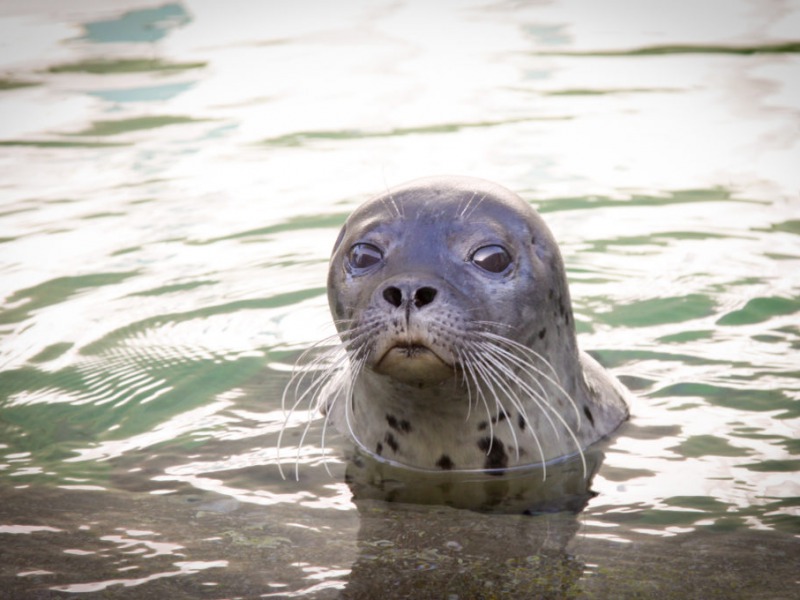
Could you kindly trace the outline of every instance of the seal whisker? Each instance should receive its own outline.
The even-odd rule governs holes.
[[[545,400],[542,404],[535,398],[541,398],[528,384],[519,378],[516,382],[533,395],[537,405],[544,409],[543,413],[546,417],[549,410],[562,425],[574,442],[577,450],[580,454],[584,467],[584,471],[586,471],[586,466],[580,442],[572,428],[558,411]],[[530,367],[535,369],[535,367],[513,355],[513,354],[495,346],[483,346],[487,352],[493,352],[502,351],[507,358],[515,362],[522,367]],[[548,418],[556,433],[558,437],[558,431],[552,420]],[[541,384],[534,378],[532,379],[541,389]],[[559,390],[564,394],[567,393],[558,385]],[[547,378],[547,376],[537,370],[537,373]]]
[[[480,205],[485,199],[487,195],[487,194],[484,193],[471,209],[465,216],[467,217],[465,218],[471,218],[472,214],[477,210]]]
[[[463,207],[461,209],[459,216],[460,218],[464,218],[470,205],[474,199],[477,194],[477,190],[474,190],[472,196],[465,202]]]
[[[300,454],[312,422],[314,410],[321,410],[326,399],[324,391],[328,388],[336,389],[341,386],[336,385],[337,380],[348,378],[342,376],[346,371],[341,368],[347,364],[351,357],[362,353],[366,345],[361,343],[362,339],[367,339],[375,326],[366,325],[348,330],[343,334],[334,334],[317,342],[305,350],[298,358],[292,370],[292,375],[282,395],[281,404],[285,417],[283,424],[279,432],[277,443],[279,473],[285,478],[280,456],[284,433],[293,415],[307,398],[309,415],[300,438],[295,464],[295,476],[299,477],[298,469]],[[294,401],[290,409],[286,411],[286,399],[291,390],[294,390]],[[329,405],[323,425],[323,457],[325,452],[324,435],[330,409]],[[335,401],[336,393],[332,393],[329,400],[331,404]],[[306,378],[313,373],[313,378],[305,386]],[[320,347],[331,346],[320,353]],[[315,351],[319,353],[308,360]],[[330,345],[335,339],[339,343]]]
[[[344,383],[336,388],[335,392],[331,397],[325,415],[322,428],[321,439],[323,458],[325,457],[327,450],[326,442],[327,428],[336,403],[339,398],[343,396],[346,406],[350,404],[349,399],[353,392],[353,384],[361,370],[365,359],[361,359],[339,371],[340,377]],[[348,421],[348,432],[353,438],[355,435]],[[331,474],[328,466],[327,461],[323,461],[327,474]]]
[[[390,205],[394,208],[395,216],[399,218],[404,218],[404,214],[400,207],[393,197],[390,187],[384,179],[384,185],[386,189],[386,193],[384,198],[388,199],[388,203],[384,199],[384,204],[388,206]]]
[[[471,414],[473,402],[472,392],[469,378],[467,374],[467,370],[469,367],[465,356],[459,348],[455,348],[455,350],[457,361],[460,366],[461,378],[461,382],[467,393],[467,412],[465,422],[469,421]]]
[[[490,441],[487,450],[487,455],[491,452],[494,436],[493,416],[490,409],[484,393],[484,388],[481,384],[479,361],[474,360],[472,355],[466,353],[465,358],[462,364],[468,371],[475,385],[476,391],[476,406],[479,399],[483,405],[486,413]]]
[[[314,353],[319,351],[320,347],[328,345],[335,347],[339,345],[338,334],[334,334],[316,342],[302,352],[293,365],[290,378],[282,393],[281,400],[281,408],[285,413],[285,403],[287,396],[293,387],[296,395],[305,378],[308,374],[310,370],[310,365],[321,359],[320,356],[315,357],[310,364],[304,364],[308,357]]]
[[[300,453],[312,421],[311,413],[315,410],[323,409],[324,415],[321,437],[322,455],[324,459],[327,452],[326,439],[328,423],[336,402],[341,396],[347,398],[352,395],[353,383],[367,359],[362,346],[355,345],[357,339],[363,336],[366,331],[343,344],[331,349],[328,354],[335,355],[335,360],[330,362],[329,366],[315,378],[304,393],[295,403],[289,417],[306,395],[311,394],[309,398],[309,418],[301,436],[297,451],[295,466],[295,477],[299,479],[299,471]],[[327,461],[323,461],[326,471],[330,474]],[[333,390],[326,396],[325,391],[329,388]],[[354,435],[351,427],[350,433]]]
[[[521,402],[512,395],[508,393],[506,396],[513,408],[517,410],[538,449],[542,461],[543,481],[546,480],[547,473],[546,458],[544,450],[528,415]],[[484,361],[485,366],[490,370],[495,372],[499,378],[508,380],[509,385],[519,384],[525,389],[528,385],[518,377],[516,373],[500,361],[492,362],[488,361]],[[545,415],[551,423],[557,434],[554,424],[545,411]],[[509,427],[511,427],[512,435],[514,432],[511,423],[511,419],[509,419]],[[536,404],[540,406],[538,399],[535,399]]]
[[[550,362],[543,356],[531,348],[514,340],[487,330],[479,330],[477,333],[485,338],[489,339],[498,343],[507,345],[519,351],[530,355],[542,362],[550,371],[555,379],[559,380],[559,375]],[[485,325],[498,325],[491,322],[484,322]]]
[[[494,362],[485,361],[493,369],[499,370],[501,375],[508,381],[510,386],[517,386],[527,393],[536,406],[540,409],[541,413],[549,423],[557,439],[560,438],[560,433],[549,413],[554,410],[547,402],[544,389],[534,377],[533,382],[537,384],[541,391],[534,390],[524,378],[509,365],[503,361],[509,358],[516,358],[505,353],[497,353],[499,349],[489,344],[483,343],[479,345],[481,350],[494,358]],[[519,399],[509,395],[509,400],[519,412],[539,449],[543,462],[545,462],[544,452],[534,428],[527,413]],[[565,427],[569,426],[564,422]]]
[[[570,394],[566,391],[558,380],[558,375],[552,366],[542,355],[528,347],[513,340],[499,336],[490,332],[480,332],[486,338],[494,340],[501,344],[505,344],[511,347],[536,358],[546,365],[553,374],[554,378],[549,376],[541,370],[537,369],[537,373],[546,379],[558,389],[570,403],[574,409],[579,430],[582,420],[580,411],[576,403]],[[537,368],[531,364],[530,366],[535,369]]]
[[[507,421],[509,416],[498,395],[496,388],[502,388],[502,381],[493,370],[487,367],[487,363],[481,359],[478,355],[474,355],[473,365],[478,371],[489,385],[488,386],[490,393],[495,401],[495,405],[503,414]],[[519,443],[517,439],[516,433],[512,425],[510,430],[514,443],[517,461],[519,459]],[[491,438],[487,455],[491,452],[492,444],[494,440],[494,434],[490,433]],[[499,411],[496,416],[488,415],[490,425],[493,419],[499,420]]]
[[[362,445],[353,425],[353,420],[355,416],[354,412],[355,392],[355,387],[354,383],[358,378],[367,360],[363,358],[351,363],[349,370],[349,379],[348,384],[344,392],[345,403],[344,412],[344,416],[347,432],[353,440]]]
[[[329,422],[333,413],[334,406],[341,393],[349,394],[352,384],[353,378],[351,375],[351,368],[347,367],[338,370],[337,379],[332,379],[331,383],[340,379],[344,381],[343,385],[335,386],[335,391],[331,395],[324,412],[324,418],[320,440],[322,451],[323,464],[327,473],[332,476],[328,463],[325,459],[327,452],[326,435]],[[296,469],[296,478],[299,474]]]
[[[399,218],[402,216],[399,210],[390,193],[387,193],[383,200],[383,203],[389,213]]]
[[[539,373],[534,366],[522,360],[505,350],[490,343],[483,342],[479,345],[482,350],[494,356],[503,367],[509,377],[516,383],[523,386],[537,406],[542,410],[542,413],[549,422],[558,439],[560,434],[548,412],[555,410],[549,404],[546,391],[541,383],[534,377],[531,378],[532,382],[539,388],[538,391],[532,388],[512,366],[504,364],[502,360],[510,360],[519,367],[526,368],[531,368],[535,373]]]
[[[315,398],[318,391],[338,370],[347,361],[347,355],[342,350],[341,346],[337,345],[315,357],[299,372],[295,371],[285,389],[281,401],[283,413],[287,413],[287,421],[306,397]],[[287,395],[290,389],[294,389],[295,400],[291,409],[287,412],[285,403]],[[300,389],[308,376],[313,373],[310,383],[300,395]],[[327,363],[324,369],[320,368],[323,363]],[[304,352],[302,356],[307,356],[308,352]]]
[[[467,413],[465,421],[469,421],[472,409],[474,403],[477,408],[478,399],[483,400],[480,380],[473,367],[473,354],[469,352],[468,347],[461,344],[456,344],[454,351],[456,355],[457,364],[460,368],[462,379],[462,383],[467,392]],[[447,331],[455,340],[459,340],[459,333],[456,331]]]
[[[329,383],[333,383],[342,372],[342,366],[347,363],[348,357],[340,345],[327,351],[324,356],[330,361],[327,368],[316,373],[306,389],[298,396],[299,387],[295,387],[295,401],[287,412],[284,407],[285,416],[283,424],[279,432],[277,443],[277,456],[279,471],[282,477],[285,478],[280,457],[284,433],[292,417],[302,403],[307,399],[309,415],[297,448],[297,459],[298,463],[302,446],[312,422],[315,409],[319,409],[322,399],[322,393]],[[301,380],[307,375],[309,371],[305,371]]]
[[[475,345],[477,349],[486,354],[487,359],[491,356],[492,360],[482,360],[487,368],[495,372],[499,378],[506,382],[508,388],[513,389],[517,386],[521,387],[523,391],[526,391],[531,399],[551,425],[555,434],[559,435],[554,423],[547,412],[546,400],[543,395],[532,388],[513,367],[504,361],[508,358],[502,354],[496,354],[494,348],[483,343]],[[534,428],[520,399],[511,394],[507,394],[507,398],[513,408],[519,412],[525,423],[533,432]]]
[[[372,346],[369,342],[374,334],[380,327],[376,325],[358,331],[358,335],[350,337],[342,336],[342,345],[349,356],[356,358],[369,354]]]

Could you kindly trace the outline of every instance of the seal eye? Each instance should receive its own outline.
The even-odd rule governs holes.
[[[496,245],[488,245],[480,248],[473,253],[471,260],[474,264],[486,271],[493,273],[501,273],[506,270],[511,263],[511,258],[509,254],[503,247]]]
[[[372,244],[366,243],[358,243],[351,247],[348,255],[348,259],[350,267],[356,270],[365,270],[377,264],[383,260],[383,254],[381,250]]]

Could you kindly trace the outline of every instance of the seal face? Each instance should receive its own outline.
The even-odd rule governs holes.
[[[336,413],[361,448],[375,456],[413,468],[441,470],[487,470],[499,472],[515,466],[542,463],[578,453],[614,430],[627,416],[626,390],[593,360],[578,350],[568,287],[559,249],[544,221],[528,203],[500,185],[473,178],[427,178],[409,183],[363,204],[347,220],[336,243],[330,263],[328,289],[330,307],[347,356],[346,375],[337,379],[328,401],[328,411]]]

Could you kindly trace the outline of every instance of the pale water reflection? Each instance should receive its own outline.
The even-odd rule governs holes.
[[[549,2],[156,2],[127,0],[69,3],[11,0],[0,5],[0,579],[9,597],[376,597],[661,597],[788,598],[798,595],[800,335],[800,2],[707,0],[689,4],[560,0]],[[320,419],[301,410],[290,421],[282,454],[276,444],[284,419],[280,398],[297,356],[332,331],[324,291],[328,254],[345,216],[365,198],[414,177],[444,173],[476,175],[500,182],[534,203],[552,227],[565,256],[581,343],[637,393],[632,419],[606,448],[584,509],[531,516],[382,501],[347,475],[344,440],[330,433],[323,449]],[[291,472],[298,463],[299,480],[280,478],[278,460]]]

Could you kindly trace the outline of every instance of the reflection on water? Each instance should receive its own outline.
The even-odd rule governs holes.
[[[121,0],[110,3],[5,2],[0,9],[0,340],[0,578],[13,597],[126,592],[133,597],[374,597],[570,597],[790,597],[798,593],[792,558],[800,531],[799,378],[800,143],[795,131],[800,110],[800,5],[740,0],[659,7],[623,0],[603,4],[566,0],[548,3],[300,2],[278,9],[269,3],[151,3]],[[559,239],[568,269],[581,343],[637,393],[632,419],[608,446],[590,489],[565,486],[576,510],[526,516],[375,499],[418,501],[433,488],[345,464],[346,442],[329,432],[323,449],[320,420],[299,410],[288,424],[283,455],[275,447],[284,419],[280,397],[299,353],[332,332],[324,292],[327,256],[344,217],[366,197],[414,177],[442,173],[471,174],[498,181],[536,204]],[[455,484],[440,490],[446,505],[473,494]],[[278,460],[291,470],[297,460],[300,480],[280,478]]]
[[[581,512],[593,495],[591,488],[593,479],[603,461],[602,444],[596,444],[581,457],[576,456],[546,464],[505,470],[502,474],[495,472],[439,472],[420,469],[411,469],[378,460],[357,449],[348,455],[347,467],[345,477],[354,501],[377,500],[407,504],[441,505],[481,512],[530,515],[554,512]]]

